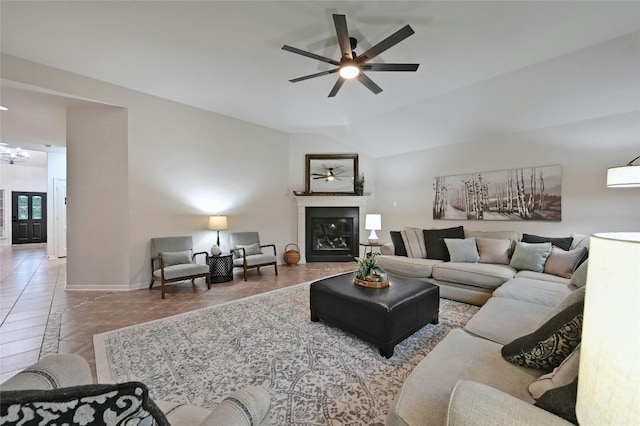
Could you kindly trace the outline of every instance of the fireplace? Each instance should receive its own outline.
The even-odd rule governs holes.
[[[359,254],[359,207],[306,207],[305,211],[306,221],[306,248],[306,262],[328,262],[353,261]]]

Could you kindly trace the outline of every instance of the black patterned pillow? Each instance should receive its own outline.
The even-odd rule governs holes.
[[[577,389],[577,383],[578,379],[576,378],[570,383],[564,386],[551,389],[546,392],[536,401],[534,405],[563,418],[568,421],[578,426],[578,423],[576,413]]]
[[[137,382],[128,382],[120,384],[104,384],[77,386],[50,390],[20,390],[0,392],[0,416],[3,424],[40,425],[59,425],[63,424],[76,425],[126,425],[137,424],[165,426],[170,425],[164,415],[148,395],[148,390],[144,384]]]
[[[521,366],[545,370],[550,370],[559,366],[566,357],[571,354],[581,341],[584,300],[579,300],[558,313],[532,333],[518,338],[503,346],[502,355],[507,361]]]

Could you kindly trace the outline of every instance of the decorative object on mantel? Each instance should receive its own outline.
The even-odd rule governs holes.
[[[610,167],[607,172],[607,187],[613,188],[640,187],[640,165],[632,165],[636,160],[640,159],[639,155],[624,166]]]
[[[381,214],[366,214],[365,221],[365,229],[371,231],[371,232],[368,238],[368,243],[378,243],[379,239],[375,231],[377,230],[381,230]]]
[[[30,158],[29,154],[20,148],[14,148],[16,149],[9,148],[5,143],[0,143],[0,160],[9,164],[21,163],[29,160]]]
[[[300,254],[300,250],[298,245],[294,243],[290,243],[285,246],[283,258],[287,266],[293,266],[297,265],[299,261],[301,256]],[[288,249],[289,246],[293,246],[296,248]]]
[[[305,195],[333,196],[336,195],[356,195],[355,187],[358,176],[358,154],[307,154],[305,157]]]
[[[562,169],[560,165],[551,165],[486,172],[480,172],[454,176],[436,177],[434,183],[433,219],[481,220],[524,220],[561,221],[561,199]]]
[[[383,267],[377,264],[377,256],[372,256],[363,258],[357,257],[356,260],[358,263],[358,267],[355,274],[354,283],[361,286],[372,288],[383,288],[389,286],[389,281],[386,272]]]
[[[219,236],[220,234],[220,230],[228,230],[228,225],[227,216],[216,215],[216,216],[209,216],[208,230],[217,230],[217,236],[216,245],[219,246],[220,244]]]
[[[355,185],[355,191],[356,195],[362,196],[364,193],[365,179],[364,174],[360,174],[360,175],[357,179]]]

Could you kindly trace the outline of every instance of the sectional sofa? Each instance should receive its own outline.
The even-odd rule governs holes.
[[[461,329],[454,329],[419,363],[406,380],[388,412],[387,425],[540,425],[567,425],[575,423],[575,406],[583,305],[586,286],[588,238],[581,235],[555,240],[565,248],[558,247],[549,242],[524,243],[512,232],[483,233],[464,230],[462,241],[451,243],[448,238],[439,237],[449,253],[449,260],[397,255],[393,246],[384,247],[379,261],[390,273],[416,277],[440,285],[441,296],[482,305],[479,312]],[[416,256],[419,242],[415,229],[407,229],[404,236],[407,252]],[[481,263],[482,259],[498,260],[502,263]],[[506,250],[507,259],[501,258],[501,250]],[[539,240],[534,236],[525,236],[525,240]],[[475,242],[476,254],[473,253],[471,242]],[[520,258],[525,253],[533,258]]]

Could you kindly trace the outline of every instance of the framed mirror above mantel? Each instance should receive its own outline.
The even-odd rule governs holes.
[[[356,195],[356,182],[358,178],[358,154],[307,154],[305,157],[305,174],[306,178],[305,191],[305,195],[317,195],[321,196],[334,195]]]

